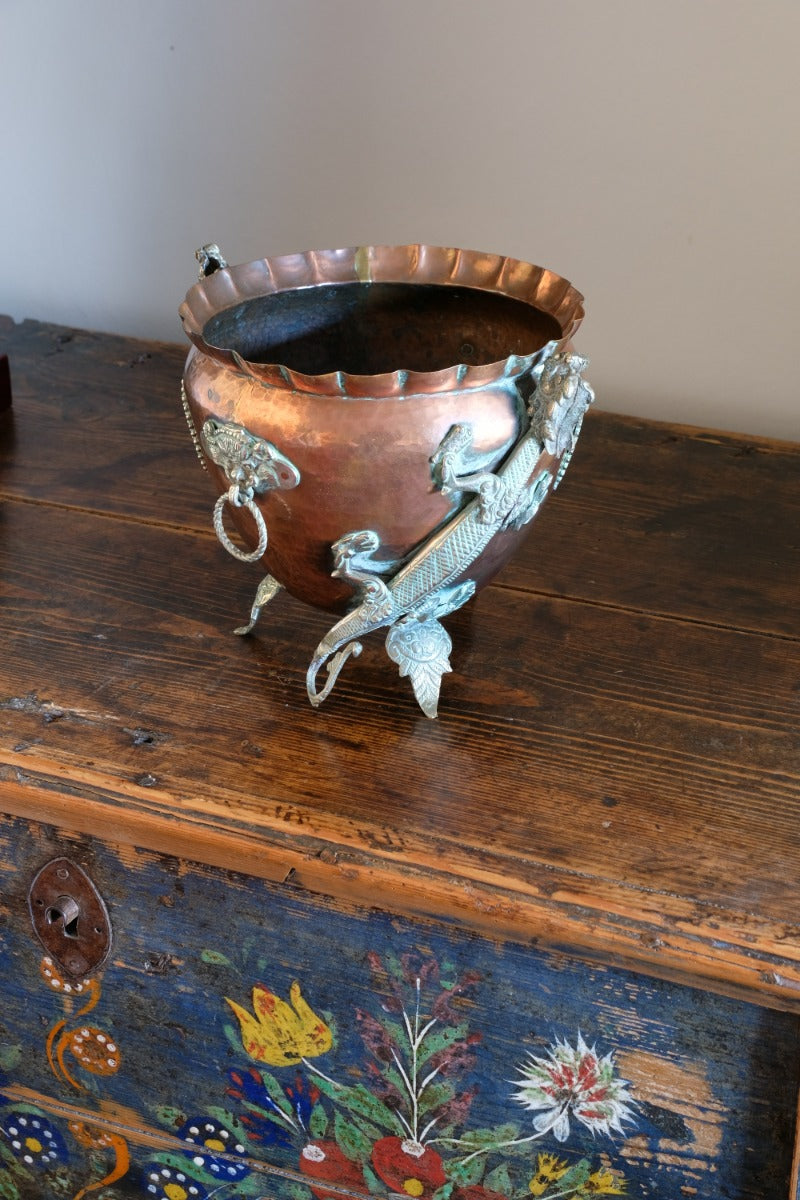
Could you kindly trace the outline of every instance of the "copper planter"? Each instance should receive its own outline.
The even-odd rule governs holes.
[[[309,252],[228,267],[214,245],[197,252],[202,272],[179,311],[191,342],[183,383],[184,404],[195,444],[219,494],[213,518],[220,541],[239,559],[262,562],[269,573],[259,588],[247,633],[264,605],[282,586],[299,599],[340,615],[311,658],[307,681],[309,697],[316,706],[326,697],[348,656],[360,653],[362,636],[387,627],[386,651],[412,683],[425,714],[434,717],[451,644],[440,619],[467,600],[506,563],[547,494],[557,486],[571,455],[592,391],[580,376],[586,362],[568,348],[583,315],[582,297],[568,282],[548,270],[499,256],[420,245]],[[318,671],[326,665],[325,685],[318,688]]]

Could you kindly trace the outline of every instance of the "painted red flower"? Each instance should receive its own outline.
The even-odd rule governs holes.
[[[363,1189],[365,1180],[360,1166],[345,1155],[335,1142],[327,1140],[317,1140],[306,1145],[301,1152],[299,1165],[303,1174],[313,1179],[329,1182],[345,1188]],[[309,1184],[312,1193],[320,1200],[341,1200],[341,1193]]]
[[[380,1179],[396,1192],[417,1198],[428,1198],[447,1181],[441,1158],[432,1148],[422,1146],[418,1141],[391,1136],[379,1140],[373,1146],[372,1163]]]

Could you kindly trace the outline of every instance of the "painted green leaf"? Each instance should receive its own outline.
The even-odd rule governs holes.
[[[201,961],[209,965],[224,966],[235,970],[234,965],[224,953],[206,948],[201,951]]]
[[[371,1145],[384,1136],[383,1132],[361,1115],[351,1112],[350,1116],[352,1120],[369,1140]]]
[[[385,1187],[368,1164],[364,1164],[362,1167],[364,1177],[369,1193],[375,1195],[385,1195]]]
[[[349,1159],[362,1163],[367,1161],[371,1154],[372,1144],[355,1123],[347,1120],[341,1112],[337,1110],[334,1121],[335,1140],[342,1151]]]
[[[9,1173],[5,1170],[0,1170],[0,1197],[4,1200],[19,1200],[19,1189]]]
[[[351,1086],[337,1085],[318,1076],[315,1079],[315,1084],[321,1092],[343,1107],[366,1118],[381,1129],[392,1133],[403,1132],[402,1125],[392,1111],[362,1085]]]
[[[513,1144],[502,1147],[503,1154],[507,1156],[530,1157],[531,1153],[531,1146],[529,1142],[525,1142],[524,1138],[520,1139],[521,1143],[516,1145]],[[516,1139],[508,1139],[513,1142]]]
[[[241,1035],[238,1029],[235,1029],[230,1023],[224,1023],[223,1029],[226,1039],[236,1055],[241,1056],[243,1049]]]
[[[341,1085],[337,1084],[331,1080],[314,1075],[314,1085],[322,1094],[327,1096],[338,1103],[346,1103],[345,1097],[351,1089],[348,1085]]]
[[[419,1050],[418,1066],[422,1065],[433,1055],[448,1048],[457,1042],[466,1038],[470,1029],[466,1022],[455,1026],[440,1028],[434,1028],[425,1038]]]
[[[9,1170],[9,1174],[19,1175],[24,1179],[30,1178],[27,1172],[3,1141],[0,1141],[0,1163]],[[9,1178],[6,1174],[5,1170],[0,1170],[0,1181]],[[16,1191],[10,1195],[17,1195]]]
[[[4,1200],[19,1200],[20,1193],[17,1185],[12,1178],[9,1171],[3,1170],[0,1173],[0,1197]]]
[[[399,959],[392,951],[387,949],[382,952],[382,958],[388,973],[391,976],[398,982],[405,983],[405,979],[403,969]]]
[[[253,1113],[260,1117],[273,1123],[284,1131],[291,1130],[286,1120],[273,1110],[266,1109],[248,1101],[246,1104],[248,1111]]]
[[[321,1139],[325,1136],[329,1122],[328,1115],[321,1103],[317,1103],[312,1110],[309,1119],[309,1130],[312,1137]]]
[[[247,1134],[234,1115],[229,1110],[216,1106],[209,1106],[205,1111],[231,1132],[242,1142]]]
[[[393,1066],[385,1066],[382,1071],[383,1079],[393,1085],[402,1096],[406,1097],[408,1095],[406,1086],[398,1070]]]
[[[270,1097],[285,1114],[292,1117],[294,1116],[293,1110],[290,1102],[283,1090],[277,1079],[267,1071],[260,1071],[263,1083]]]
[[[383,1130],[403,1132],[401,1124],[395,1114],[372,1093],[362,1085],[348,1089],[348,1097],[346,1102],[352,1111],[365,1118]]]
[[[485,1187],[489,1190],[494,1191],[503,1196],[511,1196],[514,1190],[507,1164],[503,1163],[488,1174],[486,1176],[483,1182]]]
[[[0,1046],[0,1069],[6,1071],[12,1071],[18,1066],[22,1058],[22,1046],[18,1044],[11,1044],[7,1043]]]
[[[165,1105],[159,1106],[156,1110],[156,1115],[160,1123],[174,1129],[184,1124],[186,1117],[182,1110],[173,1106]]]
[[[75,1179],[73,1173],[63,1165],[52,1174],[48,1183],[48,1200],[73,1200],[75,1193]]]
[[[495,1127],[467,1130],[458,1140],[459,1147],[470,1150],[493,1146],[506,1148],[505,1144],[515,1139],[519,1134],[519,1125],[512,1123],[506,1123]],[[523,1147],[526,1153],[530,1153],[530,1146]]]
[[[338,1047],[339,1039],[337,1022],[334,1014],[327,1010],[322,1010],[321,1015],[330,1031],[332,1040],[332,1049],[335,1051]]]
[[[251,954],[256,946],[261,944],[262,938],[256,934],[249,934],[240,940],[237,945],[237,952],[242,962],[248,961]]]
[[[484,1173],[486,1165],[485,1156],[480,1155],[467,1162],[463,1161],[456,1163],[452,1166],[448,1166],[447,1171],[449,1179],[460,1186],[470,1186],[480,1183]]]
[[[564,1175],[560,1176],[558,1183],[559,1189],[569,1195],[570,1190],[576,1191],[588,1182],[591,1171],[589,1160],[582,1159],[569,1169]]]
[[[453,1098],[455,1093],[453,1087],[447,1083],[431,1083],[424,1091],[418,1101],[419,1113],[426,1116],[430,1114]]]
[[[402,1060],[410,1053],[411,1048],[407,1030],[403,1023],[388,1019],[384,1016],[379,1016],[377,1019],[386,1031],[390,1039],[394,1044]]]
[[[264,1175],[253,1173],[238,1181],[236,1187],[235,1200],[242,1200],[246,1197],[256,1197],[260,1200],[264,1198]],[[297,1200],[312,1200],[311,1193],[305,1190],[302,1185],[289,1185],[297,1187]],[[233,1200],[232,1193],[229,1193],[229,1200]],[[213,1195],[213,1190],[210,1190],[210,1195]],[[221,1195],[220,1200],[224,1200]]]
[[[297,1183],[289,1183],[287,1186],[288,1193],[292,1198],[292,1200],[312,1200],[312,1194],[309,1189],[302,1185]],[[260,1188],[263,1192],[263,1181]]]

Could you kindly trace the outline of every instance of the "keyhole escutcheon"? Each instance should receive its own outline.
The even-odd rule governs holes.
[[[84,978],[103,963],[111,946],[111,925],[105,904],[97,889],[81,866],[65,858],[58,858],[44,865],[34,879],[29,892],[28,903],[34,930],[45,950],[59,965],[66,974],[78,978]]]

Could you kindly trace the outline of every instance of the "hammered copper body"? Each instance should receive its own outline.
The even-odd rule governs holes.
[[[565,348],[583,318],[582,296],[565,280],[547,269],[494,255],[421,245],[365,247],[282,256],[218,270],[191,287],[179,312],[192,345],[185,369],[185,387],[191,418],[198,433],[208,417],[234,422],[276,446],[300,470],[301,486],[256,497],[270,534],[263,564],[290,593],[313,605],[340,612],[353,602],[352,585],[332,577],[331,545],[350,531],[369,528],[381,532],[379,559],[402,560],[450,518],[455,504],[432,483],[430,460],[454,423],[471,423],[475,458],[488,471],[501,462],[519,435],[532,374],[544,356]],[[504,564],[525,532],[509,529],[499,534],[470,572],[478,587]],[[230,513],[244,543],[253,548],[257,542],[254,523],[244,508]],[[218,467],[207,462],[218,493],[229,485]]]

